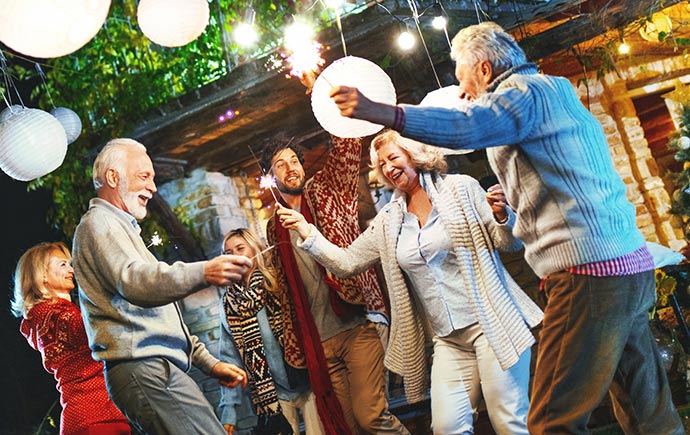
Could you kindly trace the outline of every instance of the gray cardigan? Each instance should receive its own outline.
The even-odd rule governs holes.
[[[104,200],[95,197],[76,229],[73,244],[73,262],[79,289],[79,297],[89,342],[94,359],[101,361],[116,360],[129,360],[150,357],[164,357],[184,371],[188,371],[192,363],[207,374],[218,361],[195,336],[190,334],[174,302],[207,286],[204,274],[204,262],[187,263],[177,262],[171,265],[158,261],[146,247],[139,234],[139,228],[133,217]]]
[[[500,364],[505,369],[516,363],[522,353],[535,342],[530,329],[542,320],[543,314],[533,301],[520,289],[505,269],[494,247],[509,251],[520,249],[521,243],[511,235],[511,225],[515,218],[511,211],[508,224],[497,224],[485,199],[485,193],[477,181],[468,176],[456,175],[435,179],[429,174],[423,174],[430,198],[439,215],[455,249],[460,264],[463,281],[460,285],[467,293],[472,305],[472,310]],[[336,275],[345,276],[356,274],[380,261],[389,291],[391,310],[390,338],[384,361],[387,368],[403,376],[407,400],[412,403],[423,399],[428,385],[426,361],[424,351],[426,321],[420,304],[416,303],[396,259],[396,248],[403,217],[402,207],[397,199],[402,195],[397,191],[394,199],[378,213],[368,229],[347,248],[340,248],[330,243],[312,226],[310,236],[299,245]]]

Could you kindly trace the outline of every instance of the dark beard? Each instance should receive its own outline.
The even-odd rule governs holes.
[[[279,192],[286,194],[293,195],[301,195],[303,191],[304,185],[305,184],[304,179],[300,179],[300,184],[294,188],[290,188],[285,185],[277,179],[275,179],[276,186]]]

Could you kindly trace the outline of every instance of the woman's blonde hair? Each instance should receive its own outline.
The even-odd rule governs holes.
[[[20,258],[17,263],[13,279],[14,283],[13,294],[13,298],[11,302],[11,311],[17,317],[22,317],[27,318],[28,313],[32,307],[40,302],[54,298],[45,285],[46,273],[50,258],[55,252],[64,254],[67,258],[71,258],[70,252],[63,242],[44,242],[29,248]]]
[[[438,174],[444,174],[447,170],[447,164],[443,153],[438,149],[410,139],[402,137],[399,133],[393,130],[385,130],[374,138],[371,143],[370,150],[370,165],[378,181],[390,189],[395,188],[388,180],[383,173],[379,164],[378,150],[385,145],[390,143],[394,143],[407,153],[417,172],[428,172]]]
[[[228,232],[224,237],[222,247],[223,253],[225,250],[225,243],[231,238],[237,236],[241,237],[255,252],[255,257],[253,260],[253,266],[251,270],[247,272],[244,278],[244,285],[248,285],[250,277],[253,271],[257,269],[264,275],[265,289],[272,292],[277,289],[275,271],[270,260],[266,258],[272,254],[268,252],[261,253],[266,247],[258,236],[251,230],[247,228],[238,228]]]

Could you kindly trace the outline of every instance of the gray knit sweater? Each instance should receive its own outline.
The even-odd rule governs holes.
[[[178,262],[171,265],[158,261],[146,247],[139,234],[139,229],[133,217],[104,200],[95,197],[76,229],[73,244],[73,262],[79,289],[79,297],[89,342],[94,359],[101,361],[118,360],[129,360],[150,357],[165,357],[185,372],[193,364],[208,374],[218,361],[195,336],[190,334],[174,302],[207,286],[204,274],[204,262],[186,263]]]
[[[524,242],[526,260],[540,277],[572,266],[616,258],[642,247],[644,240],[636,226],[635,209],[626,198],[626,188],[613,166],[604,132],[598,121],[580,102],[571,83],[567,79],[538,74],[534,64],[526,64],[510,70],[495,79],[486,93],[473,103],[457,110],[404,105],[406,123],[401,135],[427,143],[455,149],[486,148],[490,163],[505,191],[509,203],[517,212],[514,234]]]
[[[442,179],[423,174],[427,192],[451,240],[460,265],[463,282],[458,284],[466,292],[472,304],[471,308],[501,366],[505,369],[516,363],[520,355],[535,342],[530,330],[544,318],[542,312],[518,286],[502,265],[495,247],[508,251],[519,249],[522,243],[512,236],[510,224],[515,220],[512,213],[507,225],[497,224],[485,199],[485,193],[476,180],[465,175],[449,175]],[[404,212],[398,199],[400,193],[396,193],[396,197],[378,213],[368,229],[347,248],[341,248],[329,242],[312,226],[310,236],[299,245],[335,274],[341,276],[350,276],[368,268],[380,260],[389,291],[391,310],[390,338],[384,361],[387,368],[403,376],[407,399],[411,404],[424,398],[428,380],[424,347],[426,322],[422,306],[414,300],[414,293],[408,286],[396,259],[396,249]]]

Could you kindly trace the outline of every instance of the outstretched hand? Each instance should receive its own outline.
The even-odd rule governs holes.
[[[345,86],[336,86],[331,89],[329,94],[340,111],[341,116],[369,121],[378,124],[391,127],[394,123],[395,119],[395,106],[371,101],[360,92],[357,88]]]
[[[296,231],[302,239],[306,239],[309,235],[311,231],[310,227],[303,215],[297,211],[286,207],[278,203],[278,207],[276,213],[281,225],[286,229]]]
[[[204,271],[206,282],[213,285],[222,286],[228,286],[233,282],[241,280],[244,275],[249,271],[252,266],[252,260],[244,256],[232,255],[221,255],[206,262],[204,266]]]
[[[234,365],[223,361],[220,361],[214,365],[211,371],[210,376],[219,380],[219,383],[223,386],[231,388],[241,384],[243,388],[247,386],[247,376],[245,371]]]

